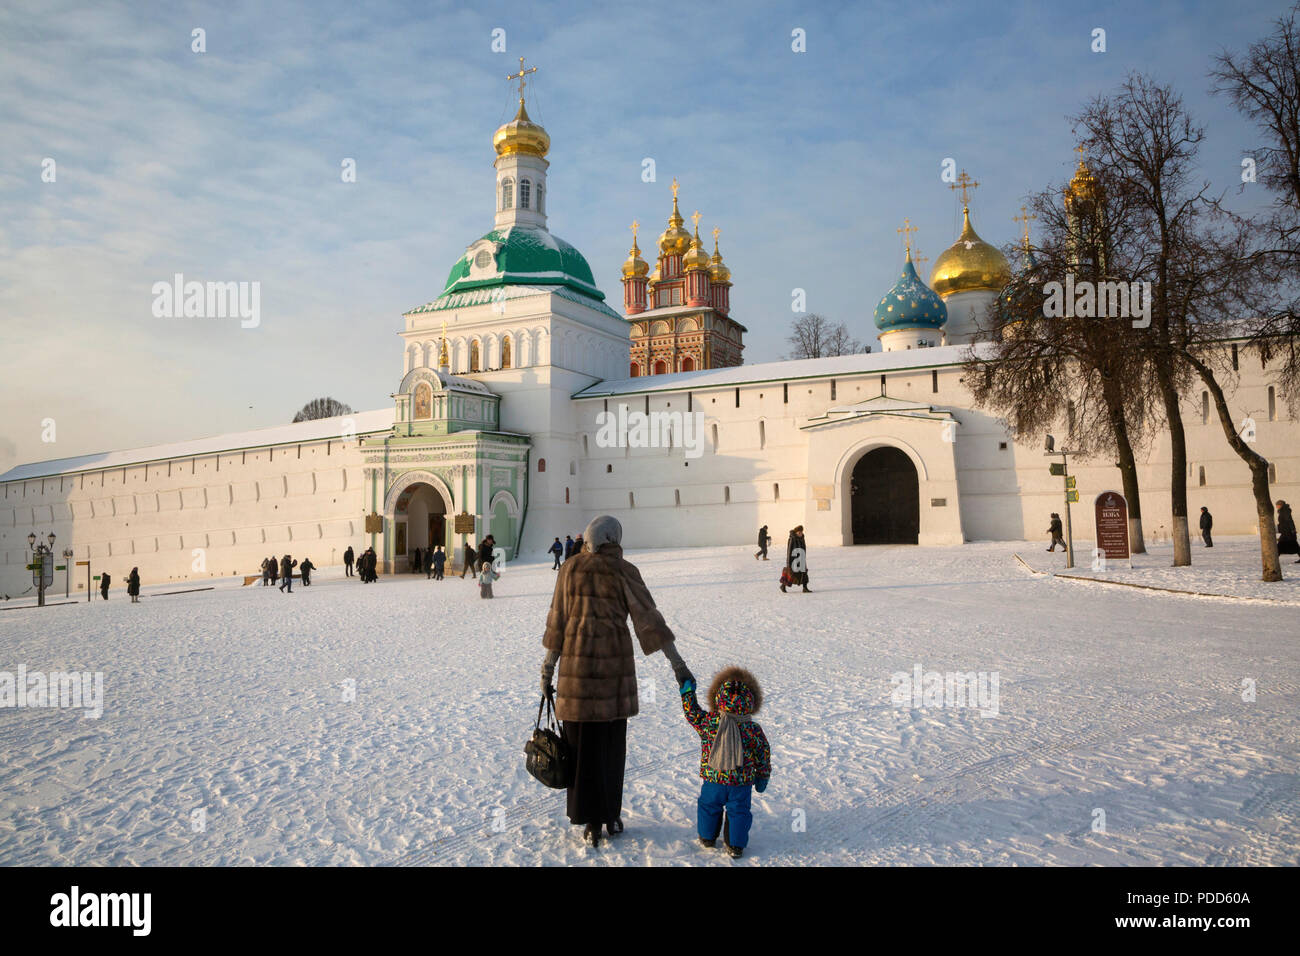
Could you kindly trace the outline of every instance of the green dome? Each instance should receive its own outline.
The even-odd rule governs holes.
[[[603,301],[605,297],[595,284],[593,274],[586,260],[577,249],[542,228],[515,226],[510,228],[492,231],[470,246],[470,250],[454,264],[449,274],[442,296],[474,289],[511,285],[555,285],[566,286],[587,296]],[[478,276],[471,279],[471,270]],[[496,245],[494,256],[491,245]],[[477,268],[471,269],[477,259]]]
[[[917,275],[910,257],[910,249],[900,278],[875,308],[874,319],[876,326],[883,331],[922,327],[937,329],[942,328],[947,319],[946,306],[936,293],[924,284]]]

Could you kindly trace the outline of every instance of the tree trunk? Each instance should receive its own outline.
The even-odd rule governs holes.
[[[1185,435],[1182,421],[1179,396],[1169,373],[1157,365],[1158,381],[1163,400],[1171,442],[1171,504],[1173,531],[1174,559],[1173,566],[1190,566],[1192,562],[1188,520],[1186,474],[1187,469]]]
[[[1123,494],[1127,500],[1129,520],[1130,552],[1134,554],[1146,553],[1142,531],[1140,492],[1135,458],[1129,437],[1122,399],[1113,381],[1103,375],[1103,394],[1107,407],[1108,415],[1118,454]]]
[[[1229,443],[1235,452],[1251,469],[1252,487],[1257,509],[1262,561],[1262,580],[1268,582],[1283,581],[1277,544],[1276,529],[1268,479],[1268,462],[1250,448],[1237,432],[1223,393],[1211,368],[1197,357],[1189,354],[1187,358],[1198,373],[1213,398],[1220,422]]]

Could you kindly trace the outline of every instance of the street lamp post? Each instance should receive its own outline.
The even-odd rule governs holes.
[[[71,548],[65,548],[62,553],[65,560],[65,599],[70,599],[70,570],[74,553]]]
[[[38,590],[38,606],[45,606],[45,590],[53,581],[54,545],[56,538],[55,533],[51,532],[47,535],[48,546],[43,543],[37,544],[37,535],[33,532],[28,534],[28,543],[32,553],[32,566],[34,582]]]

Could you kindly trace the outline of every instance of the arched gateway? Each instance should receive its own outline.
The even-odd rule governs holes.
[[[400,482],[390,495],[391,507],[390,512],[394,537],[392,558],[396,571],[412,570],[411,562],[416,547],[422,551],[440,544],[447,550],[450,544],[448,515],[449,505],[444,492],[433,483],[414,477]]]
[[[916,468],[909,456],[899,448],[886,446],[875,448],[863,455],[854,466],[850,483],[850,501],[852,538],[853,544],[918,544],[920,522],[919,480]]]

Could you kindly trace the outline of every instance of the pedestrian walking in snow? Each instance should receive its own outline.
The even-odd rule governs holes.
[[[477,557],[477,570],[481,571],[483,565],[492,565],[494,550],[494,539],[491,535],[487,535],[481,542]]]
[[[353,567],[355,556],[353,548],[349,545],[343,555],[343,559],[345,566],[345,576],[353,576]]]
[[[1051,545],[1046,551],[1054,551],[1057,544],[1061,545],[1062,550],[1068,550],[1066,543],[1063,536],[1063,530],[1060,516],[1056,513],[1051,513],[1051,519],[1048,531],[1052,538]]]
[[[760,529],[758,533],[758,551],[755,555],[756,561],[760,558],[765,561],[769,560],[767,552],[771,539],[768,533],[768,526],[764,525]]]
[[[599,845],[603,825],[612,836],[624,830],[621,818],[627,720],[638,713],[637,679],[627,618],[631,617],[637,640],[646,656],[661,650],[671,663],[679,685],[695,680],[676,650],[674,636],[656,606],[637,568],[623,558],[620,523],[609,515],[594,518],[585,531],[590,550],[573,556],[559,571],[543,641],[547,654],[542,669],[541,688],[546,698],[555,695],[555,711],[573,759],[573,775],[567,792],[566,809],[571,823],[585,826],[584,839],[593,846]],[[557,662],[559,666],[558,686],[551,687]]]
[[[574,540],[574,546],[572,556],[574,556],[582,552],[584,548],[584,539],[582,534],[579,534]]]
[[[477,551],[472,544],[466,541],[463,548],[463,558],[464,566],[462,572],[461,579],[463,580],[467,574],[471,575],[477,573],[476,564]]]
[[[423,561],[423,569],[426,575],[426,579],[432,579],[433,563],[433,548],[428,548],[424,550]]]
[[[1213,523],[1213,518],[1207,507],[1202,506],[1199,521],[1199,526],[1205,547],[1209,548],[1213,547],[1211,531]]]
[[[751,805],[752,791],[765,792],[771,773],[769,743],[761,726],[752,719],[762,705],[762,691],[755,677],[746,670],[735,666],[726,668],[715,675],[708,690],[708,710],[701,709],[697,699],[693,679],[681,684],[681,700],[686,719],[702,739],[699,774],[703,782],[697,802],[697,832],[701,845],[713,848],[720,833],[731,858],[740,858],[747,844],[752,821]]]
[[[564,547],[557,536],[548,550],[554,557],[553,570],[559,570]]]
[[[566,535],[564,546],[564,560],[567,562],[574,552],[574,543],[572,537],[568,535]]]
[[[1280,499],[1277,503],[1277,526],[1279,533],[1278,548],[1279,554],[1300,554],[1300,544],[1297,540],[1297,529],[1293,518],[1291,505]],[[1294,563],[1300,563],[1299,559]]]
[[[305,558],[302,562],[299,568],[301,576],[302,585],[305,587],[311,585],[310,576],[311,572],[315,570],[315,566],[311,563],[309,559]]]
[[[108,595],[111,579],[111,575],[106,572],[101,575],[101,581],[100,588],[103,601],[104,600],[108,600]]]
[[[441,545],[438,545],[434,553],[432,559],[432,563],[434,579],[440,581],[444,579],[444,568],[446,559],[446,555]]]
[[[131,603],[138,603],[140,592],[140,576],[137,568],[133,566],[127,581],[127,591],[131,599]]]
[[[804,537],[803,526],[799,525],[792,529],[789,535],[787,545],[786,565],[782,577],[780,589],[783,593],[787,591],[787,577],[791,586],[797,584],[801,586],[804,593],[811,593],[808,587],[808,563],[806,543]]]
[[[283,591],[287,588],[289,593],[292,593],[292,575],[293,569],[299,563],[286,553],[280,563],[280,576],[282,579],[279,589]]]
[[[420,547],[416,547],[410,563],[411,572],[419,574],[423,567],[423,552]]]
[[[494,581],[500,576],[496,574],[490,561],[482,563],[477,577],[479,582],[481,598],[490,599],[494,597],[492,586]]]

